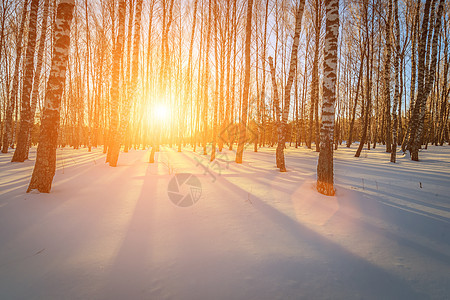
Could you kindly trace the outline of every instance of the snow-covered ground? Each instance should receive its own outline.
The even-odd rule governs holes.
[[[450,147],[430,147],[420,153],[421,162],[413,162],[400,154],[397,164],[391,164],[383,146],[363,152],[360,158],[353,158],[356,145],[349,149],[341,146],[335,154],[335,176],[337,192],[335,197],[323,196],[314,191],[317,153],[304,148],[286,150],[288,172],[280,174],[274,166],[274,149],[265,148],[254,154],[248,147],[242,165],[234,164],[234,151],[223,150],[215,163],[210,163],[209,158],[185,148],[181,154],[167,147],[157,154],[158,164],[147,164],[149,151],[135,150],[120,154],[118,168],[111,168],[104,163],[105,157],[99,148],[90,153],[85,150],[57,149],[58,166],[51,194],[25,194],[35,159],[35,149],[31,154],[31,160],[24,163],[9,163],[12,153],[0,155],[0,299],[429,299],[450,299]],[[168,190],[173,188],[175,174],[189,173],[201,183],[201,189],[192,188],[195,204],[188,207],[177,206],[171,200]],[[191,191],[185,183],[178,192],[182,195]]]

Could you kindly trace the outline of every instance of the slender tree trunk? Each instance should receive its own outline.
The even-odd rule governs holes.
[[[368,0],[364,0],[362,4],[363,4],[362,18],[365,26],[364,30],[365,34],[365,42],[364,44],[366,48],[364,52],[367,54],[365,71],[366,69],[364,96],[365,101],[363,101],[362,108],[362,112],[363,126],[359,145],[355,155],[355,157],[359,157],[362,150],[366,141],[370,135],[369,127],[370,127],[371,102],[372,80],[373,56],[373,51],[370,50],[373,49],[373,34],[370,34],[369,17],[369,5]],[[368,149],[370,149],[370,140],[368,143]],[[372,28],[372,33],[373,33],[373,27]]]
[[[13,113],[15,109],[15,105],[19,87],[19,71],[22,54],[22,42],[25,25],[25,22],[27,18],[27,14],[28,0],[24,0],[22,12],[20,28],[18,34],[16,42],[16,50],[15,65],[11,90],[7,103],[6,114],[5,112],[4,129],[2,147],[2,153],[7,153],[11,142],[13,141],[12,137],[13,123]]]
[[[392,0],[389,0],[388,5],[388,14],[387,21],[385,25],[385,34],[386,38],[385,53],[384,76],[384,93],[385,107],[386,133],[385,137],[386,147],[386,152],[391,152],[392,140],[391,115],[391,99],[390,95],[391,67],[391,40],[392,32],[391,34],[392,12]]]
[[[213,128],[212,147],[211,152],[210,161],[215,161],[216,152],[217,134],[218,134],[217,130],[218,122],[218,109],[219,87],[219,71],[218,48],[218,30],[217,26],[218,18],[218,13],[217,0],[214,0],[214,43],[215,69],[215,85],[214,98],[212,102],[213,106]]]
[[[296,13],[296,22],[290,62],[288,77],[285,88],[284,93],[284,104],[278,138],[278,143],[276,151],[276,157],[277,165],[280,169],[280,172],[286,172],[285,160],[284,153],[287,131],[287,122],[289,113],[290,103],[291,90],[297,65],[299,40],[301,28],[301,24],[303,15],[305,1],[301,0],[298,5]]]
[[[395,47],[396,47],[395,64],[394,62],[395,70],[395,81],[394,100],[394,104],[392,113],[393,117],[393,137],[391,153],[390,161],[394,163],[396,162],[396,152],[398,137],[398,119],[397,112],[400,95],[399,88],[400,90],[399,83],[400,85],[399,79],[400,75],[399,71],[400,55],[400,31],[398,11],[398,0],[394,0],[394,20],[396,32]]]
[[[203,109],[202,114],[203,114],[202,118],[203,124],[203,154],[207,156],[207,149],[208,127],[208,104],[209,82],[209,52],[211,39],[212,11],[212,3],[209,1],[208,8],[207,35],[206,40],[205,61],[204,81],[203,86]]]
[[[107,161],[111,167],[116,167],[117,165],[118,158],[120,147],[120,141],[118,137],[119,123],[119,112],[120,94],[119,87],[122,61],[123,57],[123,50],[125,26],[125,17],[126,5],[125,0],[119,0],[118,21],[118,30],[113,57],[112,76],[111,89],[110,94],[112,99],[111,104],[110,131],[110,145],[108,148]]]
[[[356,90],[354,104],[353,102],[352,114],[349,129],[349,133],[347,142],[346,146],[349,148],[353,142],[353,135],[356,112],[358,100],[360,89],[363,72],[363,67],[366,47],[367,46],[363,45],[364,50],[361,49],[361,57],[359,73],[358,77]]]
[[[411,44],[411,72],[410,95],[410,105],[408,117],[411,119],[411,115],[413,110],[416,97],[416,70],[417,72],[416,63],[416,58],[417,56],[416,49],[418,42],[418,27],[420,19],[420,8],[421,0],[418,0],[415,10],[415,16],[413,24]],[[402,151],[405,152],[407,147],[408,139],[410,134],[411,126],[409,121],[407,128],[406,134],[404,136],[402,144]]]
[[[44,60],[45,41],[46,41],[48,21],[49,9],[50,0],[45,0],[44,4],[43,13],[43,17],[42,26],[39,44],[37,54],[36,72],[34,74],[33,86],[32,90],[31,103],[31,122],[29,131],[28,144],[27,151],[31,146],[31,135],[33,127],[39,92],[40,79],[41,75],[42,67]]]
[[[307,147],[310,149],[311,147],[311,139],[309,135],[307,135],[306,131],[305,116],[304,111],[305,107],[305,100],[308,87],[308,75],[307,77],[308,70],[308,66],[307,61],[308,61],[309,39],[309,34],[307,34],[307,38],[305,52],[304,63],[303,84],[302,91],[301,112],[301,135],[304,139]]]
[[[438,142],[441,147],[444,142],[444,131],[447,121],[446,110],[447,112],[448,87],[447,89],[448,84],[447,82],[449,66],[448,51],[448,38],[445,39],[444,54],[445,55],[444,60],[443,83],[441,97],[440,95],[441,100],[439,112],[439,126],[437,136]]]
[[[362,101],[362,112],[363,126],[359,145],[355,154],[355,157],[359,157],[364,146],[366,142],[368,133],[368,129],[370,121],[369,116],[370,118],[371,102],[371,67],[368,63],[372,60],[369,60],[369,55],[371,55],[370,50],[370,45],[367,37],[367,41],[366,45],[367,49],[366,70],[366,85],[364,91],[364,101]],[[365,19],[367,23],[367,7],[368,3],[366,1],[366,10]],[[368,29],[365,30],[368,31]]]
[[[229,150],[232,150],[235,139],[235,129],[236,127],[234,123],[234,119],[235,98],[236,94],[235,89],[236,73],[237,73],[236,69],[237,43],[238,24],[237,15],[237,2],[233,0],[233,13],[232,17],[233,31],[233,36],[232,40],[233,46],[233,62],[231,70],[232,70],[231,89],[230,93],[232,94],[231,101],[230,120],[230,124],[228,127],[230,128],[228,136],[229,144]]]
[[[245,67],[244,82],[242,100],[242,107],[240,119],[239,124],[239,141],[235,159],[236,163],[242,163],[244,147],[246,138],[247,122],[248,99],[250,84],[250,67],[251,59],[250,55],[252,28],[252,12],[253,0],[248,0],[247,10],[246,25],[245,48],[244,52],[245,60]]]
[[[32,0],[31,5],[28,30],[28,41],[26,51],[24,66],[24,77],[23,82],[20,121],[20,126],[17,143],[17,146],[11,161],[14,162],[24,162],[28,157],[28,142],[29,132],[32,125],[31,108],[30,97],[31,99],[31,91],[33,83],[35,49],[36,43],[36,35],[37,15],[39,7],[39,0]]]
[[[193,14],[192,29],[191,33],[188,60],[187,80],[186,87],[186,94],[189,100],[191,109],[190,108],[191,118],[191,137],[195,135],[194,110],[194,101],[192,89],[193,85],[192,84],[193,79],[192,56],[194,45],[195,32],[196,26],[197,12],[198,0],[195,0],[194,3]],[[195,139],[194,141],[194,148],[195,146]]]
[[[122,108],[120,116],[120,126],[115,138],[115,146],[112,150],[111,157],[108,164],[116,167],[119,155],[121,143],[125,143],[130,121],[131,101],[135,100],[137,92],[137,81],[139,74],[139,60],[140,38],[141,34],[140,30],[141,26],[141,17],[143,0],[137,0],[136,3],[134,22],[134,29],[135,35],[133,39],[132,60],[130,64],[131,68],[131,79],[128,85],[128,91],[122,102]]]
[[[424,17],[422,23],[422,29],[418,52],[418,72],[417,76],[418,80],[418,92],[411,118],[411,128],[408,146],[412,160],[417,161],[419,160],[418,153],[422,143],[422,135],[424,127],[426,106],[427,99],[434,83],[437,60],[438,37],[440,32],[441,21],[445,0],[439,0],[439,7],[436,16],[432,12],[430,21],[430,0],[427,0],[425,4],[424,13]],[[431,48],[431,53],[427,53],[425,43]],[[427,28],[430,23],[430,29]],[[427,58],[427,62],[425,62],[425,57]]]
[[[273,59],[270,55],[268,59],[269,60],[269,64],[272,83],[273,91],[273,104],[275,112],[275,124],[276,128],[281,128],[280,121],[281,117],[281,113],[279,95],[278,88],[276,80],[275,67],[273,64]],[[280,168],[278,156],[278,154],[277,153],[276,165],[277,163],[277,168]]]
[[[87,140],[88,152],[91,152],[92,148],[93,132],[92,128],[93,106],[93,98],[91,97],[90,78],[90,74],[91,70],[90,66],[91,60],[91,43],[89,22],[88,5],[88,0],[85,0],[84,6],[85,10],[85,19],[86,27],[85,31],[86,33],[86,37],[85,45],[86,43],[85,64],[85,80],[86,80],[85,84],[87,107],[87,111],[88,115],[87,122]]]

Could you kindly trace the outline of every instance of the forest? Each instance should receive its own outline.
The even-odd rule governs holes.
[[[59,115],[56,130],[42,139],[49,139],[57,133],[56,147],[103,147],[110,165],[116,167],[120,150],[151,148],[150,163],[161,144],[178,145],[178,152],[184,144],[199,147],[214,161],[217,151],[237,145],[236,162],[242,161],[244,145],[253,144],[248,150],[277,145],[276,163],[281,172],[286,170],[283,151],[285,142],[296,147],[304,145],[320,153],[321,132],[331,140],[329,148],[360,142],[355,157],[359,156],[364,146],[375,148],[379,144],[385,145],[391,162],[395,162],[398,150],[409,152],[412,160],[419,160],[419,150],[429,144],[441,146],[449,140],[448,67],[448,24],[445,1],[346,1],[335,4],[338,23],[332,24],[322,1],[238,1],[106,1],[80,1],[69,3],[71,14],[66,16],[69,28],[57,28],[57,1],[2,1],[0,37],[1,61],[2,152],[7,153],[10,146],[17,148],[12,161],[25,161],[30,145],[38,143],[46,101],[50,103],[51,71],[56,59],[63,58],[65,74],[58,78],[59,92],[54,101]],[[67,34],[67,53],[61,58],[56,50],[59,34]],[[325,66],[331,62],[334,68],[330,75]],[[332,91],[324,89],[330,79]],[[334,40],[327,42],[334,27]]]
[[[270,216],[271,220],[303,237],[296,226],[306,225],[317,237],[305,234],[315,247],[331,246],[321,263],[335,255],[370,271],[367,280],[381,285],[358,282],[355,290],[330,289],[319,292],[316,285],[308,285],[304,295],[291,286],[282,292],[283,280],[279,278],[272,293],[264,294],[264,277],[256,294],[237,283],[236,293],[227,294],[217,282],[196,291],[179,287],[172,291],[163,284],[161,290],[144,291],[145,298],[225,298],[298,298],[375,298],[442,299],[449,290],[444,284],[450,264],[450,203],[448,199],[450,182],[450,120],[449,50],[450,5],[444,0],[59,0],[0,0],[0,142],[0,208],[15,199],[74,199],[96,199],[90,209],[103,213],[102,193],[115,200],[119,195],[138,206],[141,198],[133,196],[139,189],[156,203],[143,204],[144,211],[158,210],[156,202],[167,197],[177,206],[200,206],[199,219],[206,218],[212,208],[195,202],[200,199],[223,202],[225,198],[243,197],[250,206],[260,206],[262,214],[253,217]],[[399,237],[412,240],[421,264],[428,259],[440,260],[434,283],[426,282],[423,271],[410,254],[411,272],[392,270],[366,251],[350,254],[342,250],[364,235],[345,231],[346,215],[352,215],[352,220],[372,220],[372,209],[376,210],[372,226],[402,228]],[[4,229],[0,236],[7,240],[15,235],[6,229],[15,222],[4,213]],[[131,272],[133,251],[127,252],[122,267]],[[133,290],[121,294],[107,293],[112,299],[139,295]],[[146,190],[147,175],[153,179],[147,184],[167,186],[163,193],[157,188]],[[10,250],[0,251],[0,273],[3,258],[9,262]],[[330,223],[338,214],[341,219],[336,233]],[[215,226],[220,230],[233,224],[228,218]],[[131,183],[142,174],[143,182],[135,191]],[[205,245],[210,233],[199,236],[197,243]],[[395,281],[396,289],[377,290],[378,286],[386,286]],[[292,208],[278,204],[283,199],[292,199]],[[413,222],[420,233],[405,233]],[[174,221],[166,202],[163,215]],[[335,240],[322,240],[322,234],[340,236]],[[58,298],[60,290],[49,296],[40,289],[38,295]],[[365,197],[373,197],[375,208],[364,202]],[[105,294],[87,293],[88,298],[103,298]],[[196,222],[183,215],[190,227],[197,228]],[[330,267],[338,273],[344,269],[339,263]],[[57,227],[65,220],[60,215],[53,223]],[[85,173],[90,180],[69,177]],[[18,291],[12,283],[9,292],[12,297]],[[247,218],[246,207],[236,218]],[[86,185],[92,194],[80,196]],[[262,226],[275,236],[279,236],[275,229]],[[177,274],[182,274],[191,267],[182,266]],[[420,277],[417,288],[409,281]],[[428,238],[436,242],[427,249]],[[147,271],[141,269],[139,277],[144,278]],[[353,276],[342,279],[349,285]],[[362,257],[363,262],[355,260],[352,255]],[[182,256],[187,265],[191,258]],[[174,233],[171,223],[167,232]],[[124,212],[117,207],[117,216]]]

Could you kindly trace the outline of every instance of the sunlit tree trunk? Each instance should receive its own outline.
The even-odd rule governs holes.
[[[213,128],[212,145],[211,152],[210,161],[214,161],[216,154],[217,133],[218,119],[218,109],[219,87],[219,71],[218,48],[218,30],[217,26],[218,18],[218,13],[217,0],[213,0],[214,10],[214,26],[214,46],[215,68],[215,84],[214,97],[212,102],[213,108]]]
[[[208,8],[207,34],[206,40],[205,59],[204,81],[203,86],[203,109],[202,113],[203,129],[203,154],[207,156],[207,149],[208,127],[208,109],[209,77],[209,54],[211,35],[212,17],[211,12],[212,14],[212,3],[209,1]]]
[[[120,93],[119,88],[121,69],[121,64],[123,57],[124,31],[125,31],[125,10],[126,12],[125,0],[119,0],[118,21],[118,32],[115,44],[113,58],[111,90],[110,92],[111,96],[111,106],[110,129],[110,145],[108,148],[107,161],[111,167],[116,167],[117,165],[118,158],[120,147],[120,142],[118,134],[119,126],[119,113]]]
[[[275,71],[275,67],[273,63],[273,59],[270,55],[268,59],[269,61],[270,72],[273,90],[272,94],[273,100],[273,104],[275,112],[275,117],[276,115],[275,121],[274,119],[277,128],[278,128],[282,127],[280,125],[281,113],[279,95]],[[278,156],[277,154],[276,160],[277,168],[280,168]]]
[[[68,56],[70,44],[70,30],[74,5],[74,0],[60,0],[57,10],[55,29],[55,40],[53,48],[53,55],[50,74],[49,76],[44,107],[41,120],[41,130],[37,152],[36,161],[31,180],[27,190],[29,192],[36,189],[40,192],[50,193],[52,183],[56,168],[56,152],[60,114],[60,110],[61,100],[64,89]]]
[[[353,103],[351,119],[349,128],[349,132],[346,146],[349,148],[353,142],[354,123],[355,123],[356,112],[359,94],[360,92],[361,82],[363,73],[364,65],[364,60],[366,53],[366,49],[367,49],[366,45],[362,45],[361,47],[361,51],[360,64],[359,72],[356,89],[355,98],[354,102]]]
[[[399,71],[400,55],[400,29],[398,11],[398,0],[394,0],[394,21],[396,33],[395,43],[396,53],[394,66],[395,68],[395,74],[394,72],[395,79],[394,102],[392,113],[393,119],[393,139],[392,144],[390,161],[394,163],[396,162],[396,152],[398,137],[398,117],[397,112],[400,95],[399,79],[400,75]]]
[[[316,152],[320,152],[320,126],[318,110],[319,112],[319,57],[320,41],[320,37],[322,25],[322,0],[315,0],[315,20],[314,24],[315,38],[315,50],[314,54],[313,67],[312,82],[311,89],[312,101],[314,101],[314,125],[315,135],[314,133],[315,140]]]
[[[194,42],[197,19],[197,12],[198,0],[194,0],[192,28],[191,33],[188,60],[187,78],[186,83],[186,96],[189,100],[190,106],[191,121],[190,128],[191,140],[195,133],[195,125],[194,108],[193,87],[193,69],[192,65],[193,65],[192,59],[194,46]],[[195,146],[195,139],[193,145]]]
[[[388,0],[388,13],[387,20],[385,26],[385,37],[386,41],[385,48],[384,74],[384,93],[385,107],[386,133],[385,137],[386,147],[386,152],[391,152],[392,140],[391,115],[391,99],[390,92],[391,70],[391,51],[392,53],[391,44],[391,38],[392,8],[392,0]]]
[[[237,51],[237,38],[238,30],[237,9],[237,5],[236,1],[233,1],[232,25],[232,40],[233,48],[232,46],[233,60],[232,67],[229,69],[232,73],[231,84],[229,90],[230,95],[229,99],[230,103],[229,124],[228,128],[228,136],[229,150],[232,150],[235,139],[235,129],[234,118],[235,96],[235,87],[236,77],[237,69],[236,71]]]
[[[367,56],[365,60],[366,65],[365,69],[366,73],[365,80],[365,87],[363,90],[363,100],[361,105],[362,109],[361,118],[363,122],[359,145],[355,154],[355,157],[359,157],[362,150],[366,141],[370,135],[369,128],[370,121],[371,101],[371,96],[372,86],[371,79],[373,59],[373,51],[370,50],[373,49],[373,40],[370,39],[369,16],[369,5],[368,0],[364,0],[362,3],[362,20],[364,28],[364,36],[363,38],[364,42],[362,43],[366,49],[364,52]],[[368,142],[368,148],[370,145]]]
[[[7,153],[11,142],[12,142],[13,118],[13,114],[18,93],[19,85],[19,71],[22,54],[22,42],[25,25],[25,22],[27,18],[27,14],[28,0],[24,0],[21,18],[21,22],[16,42],[16,50],[15,65],[12,84],[11,91],[8,98],[4,122],[4,128],[2,147],[2,153]]]
[[[86,93],[87,115],[88,115],[87,120],[87,131],[86,135],[88,151],[90,152],[92,148],[92,142],[93,136],[92,125],[93,109],[92,105],[93,103],[93,99],[91,96],[90,78],[91,78],[90,74],[91,70],[90,66],[91,60],[91,47],[90,28],[89,23],[88,4],[88,0],[84,0],[85,22],[85,41],[86,49],[84,61],[84,71],[85,75],[83,77],[85,81],[84,89]]]
[[[266,123],[266,110],[265,112],[266,104],[266,67],[266,63],[267,41],[267,28],[269,12],[269,0],[266,0],[265,8],[264,27],[263,39],[262,54],[262,71],[263,77],[261,93],[262,117],[261,121],[262,135],[260,138],[260,147],[265,145]]]
[[[441,99],[439,111],[439,126],[437,136],[438,142],[440,146],[443,146],[444,140],[444,131],[446,127],[448,120],[448,94],[450,90],[448,90],[448,83],[447,81],[449,68],[448,37],[447,35],[444,44],[445,44],[444,49],[445,56],[444,59],[443,84],[441,95],[440,97]]]
[[[251,59],[250,55],[252,28],[252,12],[253,0],[248,0],[247,11],[246,23],[245,46],[244,54],[245,56],[245,67],[244,82],[242,98],[242,107],[240,119],[239,124],[239,141],[235,159],[236,163],[242,163],[244,147],[245,142],[246,138],[247,122],[248,98],[250,85],[250,67]]]
[[[222,101],[225,108],[222,118],[219,133],[219,151],[222,151],[224,142],[228,142],[228,135],[230,120],[231,98],[230,91],[231,59],[232,39],[233,27],[231,23],[232,11],[232,5],[231,1],[227,1],[226,7],[225,18],[225,39],[224,44],[222,48],[223,58],[225,64],[222,71],[222,86],[223,84],[222,92],[224,95]]]
[[[309,31],[306,36],[307,42],[306,40],[305,52],[304,63],[303,84],[302,91],[301,112],[301,135],[304,139],[307,147],[311,149],[311,140],[309,136],[306,131],[305,118],[304,109],[305,111],[305,103],[306,95],[308,87],[308,55],[310,39],[309,38]]]
[[[137,87],[137,81],[139,73],[139,58],[140,36],[142,5],[143,1],[141,0],[137,0],[136,5],[134,23],[134,29],[135,35],[133,39],[133,50],[131,68],[131,79],[128,85],[128,91],[122,102],[122,107],[120,117],[120,126],[115,138],[115,146],[112,150],[111,157],[109,161],[109,165],[116,166],[117,164],[121,143],[125,143],[129,126],[131,105],[132,101],[136,101]]]
[[[301,0],[298,5],[296,12],[296,22],[290,62],[288,77],[284,91],[284,104],[281,121],[279,134],[278,139],[278,143],[276,151],[276,155],[277,167],[279,167],[281,172],[285,172],[286,170],[284,152],[285,145],[287,132],[287,122],[289,113],[290,103],[291,90],[297,64],[298,56],[298,50],[300,33],[305,1]]]
[[[412,160],[419,161],[418,153],[422,143],[422,135],[424,127],[426,102],[434,83],[437,60],[438,37],[440,33],[441,19],[445,1],[440,0],[438,10],[436,16],[434,13],[434,6],[430,17],[430,12],[431,0],[427,0],[424,9],[424,16],[422,21],[421,36],[418,49],[418,72],[417,76],[418,84],[418,91],[414,106],[410,120],[411,126],[409,141],[408,146]],[[433,5],[436,2],[432,1]],[[428,52],[426,43],[428,45]]]
[[[152,41],[153,25],[153,21],[154,17],[153,15],[155,3],[157,1],[153,0],[150,3],[148,33],[146,67],[146,71],[145,90],[144,95],[146,95],[145,100],[148,104],[150,100],[149,96],[154,90],[154,86],[150,82],[152,81],[151,74],[153,74],[153,67],[151,63],[152,53]],[[149,158],[150,163],[154,162],[155,145],[152,144],[151,154]],[[149,128],[146,129],[149,130]]]
[[[419,32],[418,28],[420,19],[420,10],[421,0],[417,0],[417,4],[415,7],[414,21],[413,23],[411,36],[411,69],[410,74],[411,72],[410,89],[410,106],[408,116],[410,119],[412,112],[415,105],[416,93],[416,89],[417,57],[416,48],[419,42],[418,40]],[[402,144],[402,151],[405,152],[407,146],[411,128],[411,122],[408,122],[406,134],[404,136]]]
[[[321,137],[320,150],[317,169],[317,188],[318,192],[327,195],[335,195],[334,187],[333,160],[333,137],[335,113],[334,107],[336,96],[337,47],[339,30],[339,0],[331,0],[326,2],[326,29],[324,47],[324,76],[322,89],[323,95],[322,118]]]
[[[41,33],[38,47],[37,56],[36,70],[34,74],[33,85],[32,89],[31,102],[31,120],[28,139],[28,143],[27,152],[31,145],[31,134],[33,127],[35,112],[36,112],[37,102],[39,94],[40,80],[43,62],[44,62],[44,54],[46,38],[47,36],[49,8],[50,0],[45,0],[44,4],[41,29]]]
[[[29,19],[27,43],[24,65],[24,72],[22,94],[20,120],[20,126],[17,143],[17,146],[11,161],[14,162],[22,162],[28,158],[28,138],[32,122],[31,111],[31,103],[30,103],[32,84],[33,86],[34,63],[36,40],[36,35],[37,16],[39,5],[39,0],[32,0],[31,5]]]

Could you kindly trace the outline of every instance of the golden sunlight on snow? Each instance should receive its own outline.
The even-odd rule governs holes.
[[[316,225],[323,225],[334,216],[334,215],[339,209],[339,205],[337,196],[324,196],[316,192],[313,182],[306,181],[297,188],[291,196],[291,200],[294,208],[296,217],[299,222]]]

